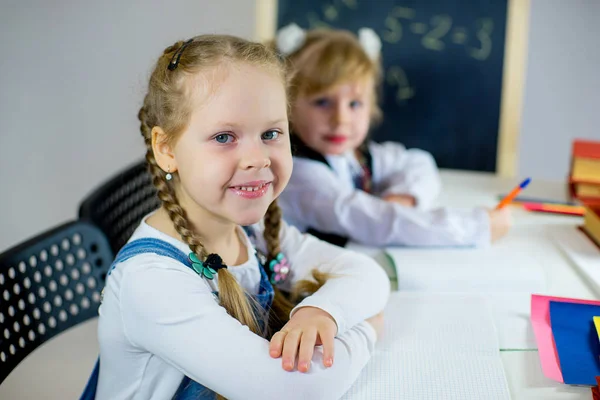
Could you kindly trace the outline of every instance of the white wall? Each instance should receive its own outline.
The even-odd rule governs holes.
[[[568,173],[572,139],[577,138],[600,139],[600,0],[531,0],[528,64],[526,73],[523,115],[519,151],[519,175],[564,181]]]
[[[0,8],[0,216],[0,251],[48,228],[76,217],[79,201],[108,176],[143,156],[143,147],[136,115],[145,92],[146,81],[152,64],[165,47],[177,40],[203,33],[228,33],[252,39],[255,26],[255,0],[131,0],[127,1],[109,0],[2,0]]]
[[[143,156],[143,150],[136,115],[144,93],[145,82],[151,65],[162,49],[176,40],[207,32],[229,33],[251,38],[255,30],[255,2],[264,0],[132,0],[125,2],[114,0],[97,1],[85,0],[2,0],[0,18],[0,175],[0,251],[54,225],[75,218],[79,201],[100,182],[126,165]],[[571,140],[575,137],[600,139],[600,12],[600,0],[531,0],[531,13],[528,62],[520,143],[519,174],[548,179],[563,179],[567,173]]]

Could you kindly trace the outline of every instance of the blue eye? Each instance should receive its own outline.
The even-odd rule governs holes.
[[[216,136],[214,138],[215,141],[221,144],[224,144],[231,143],[234,139],[233,135],[222,133],[224,134],[219,134]]]
[[[362,106],[362,102],[357,100],[354,100],[350,102],[350,107],[353,108],[357,108],[361,106]]]
[[[278,131],[274,130],[270,130],[262,134],[262,139],[268,141],[277,139],[281,133]]]
[[[325,98],[320,98],[313,101],[313,104],[318,107],[326,107],[330,105],[330,103],[329,99]]]

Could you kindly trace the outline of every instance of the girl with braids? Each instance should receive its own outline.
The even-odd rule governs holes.
[[[434,158],[422,150],[407,150],[402,144],[389,142],[381,144],[367,140],[370,123],[382,117],[377,102],[376,89],[381,79],[381,41],[375,32],[367,28],[360,29],[358,36],[346,31],[334,30],[312,30],[307,32],[293,24],[279,30],[275,44],[279,52],[287,56],[295,71],[291,87],[294,170],[289,184],[280,199],[286,220],[300,229],[342,246],[349,240],[371,246],[408,245],[417,246],[486,245],[505,234],[510,226],[509,208],[499,210],[471,209],[467,210],[429,209],[442,188]]]
[[[202,398],[255,399],[338,399],[352,384],[368,360],[383,324],[381,314],[389,294],[389,283],[382,269],[368,257],[346,251],[302,233],[282,222],[276,200],[288,182],[292,166],[286,99],[286,70],[280,57],[267,47],[230,36],[204,35],[168,47],[157,61],[139,117],[147,151],[146,157],[162,206],[143,220],[111,267],[100,307],[99,331],[100,353],[97,388],[92,379],[86,391],[99,399],[198,399]],[[301,301],[294,305],[283,292],[300,294]]]

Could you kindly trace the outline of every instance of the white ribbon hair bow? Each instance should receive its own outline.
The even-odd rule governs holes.
[[[282,54],[286,56],[290,55],[301,47],[305,43],[306,37],[306,31],[301,28],[295,23],[292,23],[284,27],[279,30],[276,37],[276,42],[277,50]]]
[[[276,38],[276,46],[278,51],[282,54],[286,56],[290,55],[303,46],[306,40],[306,31],[293,22],[278,31]],[[358,38],[361,46],[370,59],[377,60],[380,54],[382,46],[381,40],[372,28],[361,28],[358,32]]]
[[[363,49],[371,60],[377,60],[380,54],[382,46],[382,43],[379,37],[372,28],[361,28],[358,32],[359,41]]]

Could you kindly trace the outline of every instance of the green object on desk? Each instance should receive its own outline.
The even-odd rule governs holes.
[[[500,352],[536,352],[539,350],[537,349],[500,349]]]

